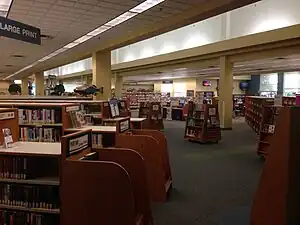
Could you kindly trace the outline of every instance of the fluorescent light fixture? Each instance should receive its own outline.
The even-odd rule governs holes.
[[[130,12],[141,13],[159,4],[165,0],[148,0],[144,2],[129,10]]]
[[[72,42],[68,44],[63,47],[63,48],[67,48],[68,49],[72,48],[80,44],[81,43],[76,42]]]
[[[87,35],[92,36],[96,36],[106,31],[107,30],[108,30],[113,27],[109,26],[106,26],[104,25],[102,26],[97,28],[87,34]]]
[[[95,29],[72,42],[71,42],[63,47],[48,55],[38,60],[34,63],[24,68],[5,78],[5,80],[10,78],[23,71],[39,63],[47,60],[59,54],[80,44],[85,42],[90,39],[110,29],[115,26],[116,26],[145,11],[159,4],[166,0],[147,0],[126,12],[111,20],[105,24]],[[12,0],[0,0],[0,16],[4,16],[3,15],[7,16],[7,13],[10,7]],[[150,52],[147,52],[147,56],[148,54],[149,56]],[[151,56],[153,54],[152,51]]]
[[[122,23],[137,15],[139,13],[131,12],[126,12],[124,13],[110,21],[105,24],[105,26],[110,26],[112,27],[117,26],[117,25]]]
[[[12,0],[1,0],[0,3],[0,16],[6,17],[7,15],[12,2]]]
[[[82,43],[92,38],[93,38],[93,36],[85,35],[75,40],[74,42],[78,43]]]

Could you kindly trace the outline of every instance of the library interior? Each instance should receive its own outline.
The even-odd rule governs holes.
[[[73,0],[0,0],[0,225],[300,225],[300,183],[300,139],[296,136],[300,127],[300,71],[300,0]]]

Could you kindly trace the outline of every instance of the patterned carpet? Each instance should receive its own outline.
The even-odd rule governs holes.
[[[173,189],[169,201],[163,204],[153,204],[153,212],[155,225],[218,225],[224,216],[242,207],[250,206],[256,189],[261,169],[263,164],[256,155],[257,136],[243,120],[239,119],[234,122],[234,126],[232,131],[226,131],[222,132],[222,141],[218,144],[201,144],[189,142],[183,140],[185,122],[176,121],[165,121],[165,128],[164,132],[167,137],[173,177]]]

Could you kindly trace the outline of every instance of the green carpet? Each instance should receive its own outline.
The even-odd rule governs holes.
[[[170,160],[173,177],[173,189],[168,202],[161,204],[157,203],[153,204],[153,213],[155,225],[218,225],[221,217],[228,212],[237,208],[251,205],[252,200],[256,189],[260,173],[262,167],[262,163],[256,155],[257,135],[251,130],[247,124],[241,121],[235,122],[232,131],[222,131],[222,141],[217,144],[201,144],[189,142],[183,140],[185,122],[176,121],[165,121],[165,128],[164,132],[168,140]]]

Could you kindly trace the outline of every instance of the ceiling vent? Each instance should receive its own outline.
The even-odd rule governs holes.
[[[6,67],[12,67],[14,65],[6,64],[8,65],[3,65]]]
[[[16,58],[24,58],[25,56],[24,55],[14,54],[15,55],[11,55],[11,57]]]
[[[42,40],[52,40],[54,37],[50,35],[41,34],[40,36]]]
[[[284,60],[289,58],[283,57],[278,57],[274,59],[279,60]]]

